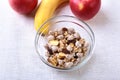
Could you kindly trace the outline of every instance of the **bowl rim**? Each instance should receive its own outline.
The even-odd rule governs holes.
[[[92,42],[91,47],[92,45],[92,49],[90,46],[90,49],[88,53],[90,53],[90,54],[86,56],[84,60],[78,64],[79,66],[79,68],[80,68],[87,63],[90,59],[92,57],[95,46],[95,36],[93,31],[89,25],[87,23],[80,19],[74,16],[68,15],[62,15],[58,16],[55,16],[50,18],[43,23],[38,30],[36,34],[34,42],[35,44],[35,49],[38,55],[42,61],[44,63],[50,67],[52,67],[54,69],[62,71],[68,71],[73,69],[74,71],[78,66],[76,66],[69,68],[61,68],[55,67],[47,63],[44,58],[40,55],[40,52],[39,52],[37,47],[38,45],[37,46],[38,42],[39,36],[41,36],[43,35],[39,32],[40,30],[45,24],[53,19],[61,17],[70,17],[75,19],[81,22],[85,25],[86,25],[86,26],[90,31],[91,32],[90,37],[92,40],[91,39]]]

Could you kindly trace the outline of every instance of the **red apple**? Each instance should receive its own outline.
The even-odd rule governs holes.
[[[21,14],[27,14],[32,12],[35,8],[37,6],[38,0],[9,0],[9,2],[12,8],[17,12]]]
[[[88,20],[94,17],[98,12],[100,8],[101,4],[101,0],[70,0],[70,7],[74,15],[83,20]]]

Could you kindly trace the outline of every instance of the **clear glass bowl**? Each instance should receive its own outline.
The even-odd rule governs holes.
[[[42,61],[43,62],[50,67],[58,70],[66,71],[73,70],[77,69],[81,67],[86,63],[87,63],[89,59],[90,59],[92,55],[95,42],[95,39],[94,34],[92,30],[89,25],[84,22],[81,20],[75,17],[67,15],[61,15],[63,16],[58,16],[51,18],[42,24],[39,29],[36,35],[35,40],[35,47],[37,52],[39,56]],[[47,60],[47,57],[45,55],[46,50],[45,47],[44,47],[47,42],[46,37],[45,39],[45,35],[41,34],[47,29],[51,31],[54,31],[55,29],[59,29],[63,27],[70,28],[74,28],[76,32],[78,32],[81,36],[81,37],[85,39],[89,44],[88,50],[86,54],[79,64],[68,69],[64,69],[55,67],[51,65],[50,64]],[[49,28],[47,27],[40,32],[43,27],[48,25],[49,23]]]

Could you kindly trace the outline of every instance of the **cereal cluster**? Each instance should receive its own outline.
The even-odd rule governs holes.
[[[48,41],[48,42],[45,46],[45,47],[47,51],[46,50],[47,61],[53,66],[60,68],[71,68],[71,67],[76,65],[80,62],[82,57],[84,57],[86,53],[88,48],[88,43],[84,40],[86,39],[81,38],[80,34],[76,32],[75,31],[73,28],[64,28],[66,27],[63,28],[59,30],[53,31],[49,31],[48,35],[46,37]]]

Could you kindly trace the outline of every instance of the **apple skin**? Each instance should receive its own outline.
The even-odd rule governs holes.
[[[17,12],[21,14],[28,14],[32,12],[35,8],[37,6],[38,0],[9,0],[9,3],[12,8]]]
[[[74,15],[79,18],[83,20],[88,20],[92,18],[97,14],[100,9],[101,5],[101,0],[70,0],[70,7]]]

